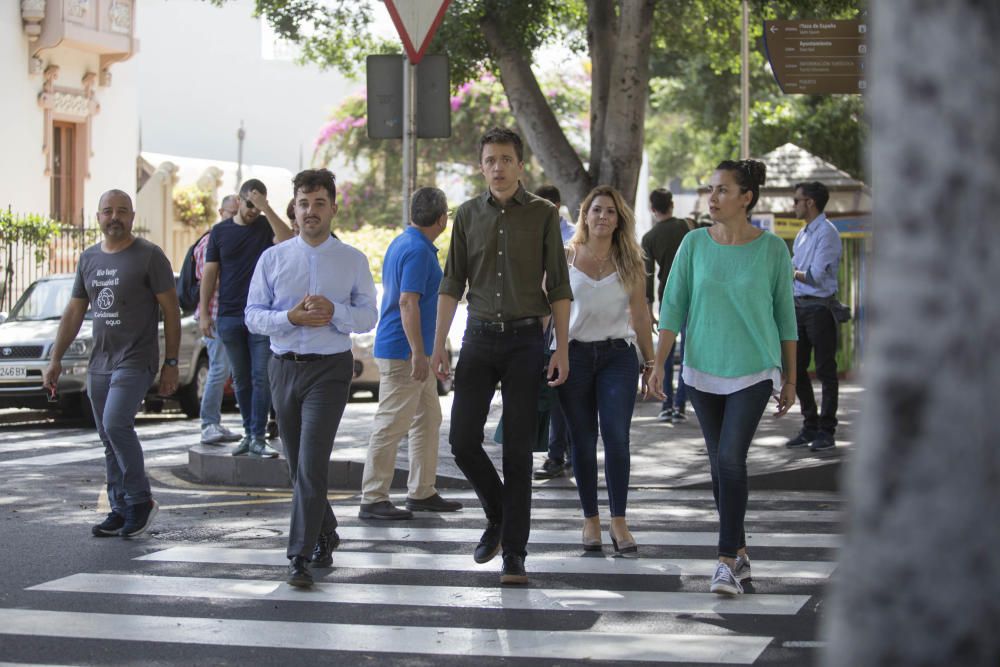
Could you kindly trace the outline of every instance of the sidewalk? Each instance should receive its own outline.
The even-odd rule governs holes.
[[[637,402],[631,430],[631,487],[678,487],[710,483],[710,472],[703,439],[693,410],[689,405],[687,422],[674,425],[657,422],[659,401]],[[800,431],[802,422],[798,406],[794,406],[790,413],[779,419],[773,417],[773,402],[762,420],[748,456],[748,467],[751,478],[836,464],[845,458],[853,447],[858,416],[864,395],[864,388],[855,382],[841,381],[838,417],[837,447],[831,451],[816,454],[806,449],[788,450],[783,444]],[[439,477],[465,480],[454,462],[447,439],[450,422],[450,400],[448,405],[442,405],[444,416],[441,433],[441,446],[438,470]],[[501,448],[491,440],[501,412],[499,391],[494,398],[486,428],[486,450],[500,470]],[[365,446],[344,448],[335,446],[334,459],[364,462]],[[567,476],[534,484],[555,487],[575,486]],[[405,443],[401,447],[397,468],[407,469]],[[603,480],[603,451],[600,442],[598,447],[602,484]],[[535,453],[535,466],[539,467],[546,457],[543,453]]]
[[[748,467],[752,488],[831,490],[835,488],[839,465],[853,446],[855,427],[865,391],[858,383],[841,382],[837,446],[834,450],[817,454],[806,449],[788,450],[783,445],[801,429],[801,415],[797,406],[780,420],[773,417],[773,402],[762,420],[748,457]],[[710,483],[709,466],[696,416],[689,405],[687,422],[673,425],[658,422],[659,401],[637,403],[631,431],[631,467],[630,486],[634,488],[704,486]],[[196,479],[206,482],[255,486],[282,486],[288,484],[287,465],[283,458],[266,460],[230,456],[228,450],[198,445],[189,451],[189,468]],[[376,402],[350,402],[341,422],[331,460],[331,480],[345,489],[360,486]],[[448,441],[452,395],[442,398],[443,422],[441,432],[437,483],[440,488],[469,487],[465,477],[455,464]],[[485,449],[500,471],[502,450],[492,439],[501,413],[500,394],[496,392],[485,430],[486,438]],[[408,468],[407,446],[404,438],[397,459],[394,486],[404,485]],[[573,487],[575,483],[568,476],[534,483],[536,487]],[[603,446],[598,445],[600,477],[603,481]],[[535,468],[540,467],[545,458],[545,453],[535,453]],[[280,439],[270,443],[281,452]]]

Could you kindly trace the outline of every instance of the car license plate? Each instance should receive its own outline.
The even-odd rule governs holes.
[[[0,378],[5,379],[23,379],[27,377],[27,370],[25,367],[13,366],[0,366]]]

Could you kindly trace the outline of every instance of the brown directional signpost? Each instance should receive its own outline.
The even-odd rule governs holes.
[[[866,68],[867,52],[867,21],[860,20],[777,20],[764,22],[765,49],[775,77],[783,93],[819,95],[828,94],[861,94],[866,92],[867,84]]]

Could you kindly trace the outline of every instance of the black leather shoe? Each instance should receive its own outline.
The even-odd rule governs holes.
[[[313,578],[308,568],[307,561],[303,556],[295,556],[289,561],[287,583],[292,586],[299,587],[311,587],[313,584]]]
[[[319,535],[316,545],[313,551],[311,560],[313,567],[321,567],[325,568],[332,566],[332,553],[339,545],[341,540],[335,529],[329,533]]]
[[[419,511],[438,512],[454,512],[462,509],[462,504],[456,501],[452,501],[444,499],[437,493],[423,499],[415,499],[407,498],[405,504],[407,509],[415,512]]]
[[[405,520],[412,519],[412,511],[396,507],[389,500],[372,503],[365,503],[360,505],[358,516],[362,519],[391,520]]]
[[[528,578],[525,570],[523,557],[515,554],[505,554],[503,557],[503,564],[501,572],[501,584],[508,585],[524,585],[528,583]]]
[[[475,562],[480,564],[488,562],[494,558],[500,550],[501,523],[489,523],[481,538],[479,543],[474,552],[474,558]]]
[[[789,440],[785,443],[785,447],[790,448],[800,448],[809,446],[811,442],[816,439],[817,433],[813,431],[802,430],[797,436]]]

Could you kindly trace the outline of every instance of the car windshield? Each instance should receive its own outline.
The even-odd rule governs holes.
[[[63,278],[37,281],[29,287],[11,310],[8,321],[25,321],[58,320],[71,297],[74,278]],[[90,320],[91,314],[89,306],[85,317]]]

